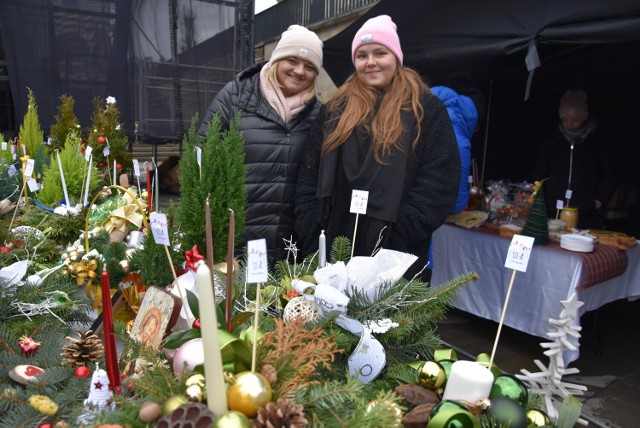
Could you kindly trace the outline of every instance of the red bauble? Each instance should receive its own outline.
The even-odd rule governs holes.
[[[192,325],[192,328],[199,328],[201,327],[201,323],[199,318],[197,319],[195,319]]]
[[[116,169],[119,170],[123,169],[122,168],[122,164],[118,163],[116,165]]]
[[[47,424],[43,424],[38,427],[40,428],[53,428],[53,425],[49,423],[45,423]]]
[[[0,246],[0,253],[6,253],[10,252],[10,248],[8,246],[2,245],[4,246]]]
[[[97,137],[97,142],[100,144],[105,144],[106,142],[106,137],[101,135]]]
[[[75,377],[80,378],[85,378],[89,376],[90,370],[87,366],[80,366],[76,368],[75,373]]]

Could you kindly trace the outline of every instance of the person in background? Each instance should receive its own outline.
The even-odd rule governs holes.
[[[557,134],[542,142],[533,175],[535,181],[546,179],[544,186],[548,218],[555,218],[557,211],[557,200],[565,201],[563,205],[578,208],[578,229],[597,229],[603,227],[604,209],[614,193],[617,183],[615,155],[606,137],[599,132],[597,119],[589,114],[587,94],[584,90],[569,90],[565,92],[560,101],[559,113],[560,121]],[[571,194],[570,200],[565,198],[568,189]]]
[[[415,254],[419,258],[404,275],[409,279],[420,273],[419,279],[429,282],[425,268],[431,236],[453,209],[460,178],[460,158],[454,132],[444,104],[434,95],[416,72],[403,66],[403,54],[395,24],[389,16],[381,15],[367,21],[358,31],[353,39],[351,53],[355,71],[339,89],[328,104],[324,132],[313,133],[314,146],[303,158],[296,200],[296,229],[303,238],[303,252],[316,251],[319,228],[325,230],[328,249],[335,237],[344,236],[352,239],[357,215],[349,213],[353,190],[369,191],[366,214],[360,214],[353,255],[371,256],[378,247]]]
[[[430,89],[445,105],[453,126],[460,154],[461,166],[461,178],[456,201],[453,209],[453,213],[458,213],[466,208],[469,201],[469,186],[468,178],[471,173],[471,164],[472,160],[471,145],[471,139],[476,129],[478,118],[478,111],[473,100],[469,97],[460,93],[449,87],[445,86],[435,86]]]
[[[208,125],[215,113],[220,113],[223,129],[239,114],[239,129],[245,140],[246,187],[247,199],[243,242],[238,243],[238,248],[242,249],[247,241],[262,238],[266,239],[269,264],[286,257],[285,240],[296,240],[294,229],[294,202],[295,190],[301,156],[308,141],[308,132],[324,108],[317,98],[317,76],[322,66],[323,54],[323,44],[315,33],[299,25],[292,25],[283,33],[268,62],[259,63],[242,71],[218,93],[210,106],[199,131],[200,135],[206,135]]]
[[[471,173],[472,154],[471,149],[471,140],[473,135],[477,128],[478,118],[479,114],[474,101],[470,97],[466,96],[447,86],[433,86],[431,90],[445,105],[453,126],[460,155],[461,167],[461,176],[456,201],[452,213],[458,213],[465,209],[469,203],[469,183],[468,178]],[[429,261],[426,268],[428,270],[433,270],[434,266],[432,251],[433,245],[430,245],[429,252]]]

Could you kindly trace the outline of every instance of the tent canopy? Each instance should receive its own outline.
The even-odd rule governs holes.
[[[474,142],[474,157],[486,163],[485,178],[529,179],[540,141],[557,127],[557,110],[559,97],[568,88],[583,88],[588,92],[591,111],[621,149],[637,149],[625,146],[632,138],[638,141],[637,132],[627,121],[640,115],[637,101],[640,94],[637,72],[640,67],[640,3],[636,0],[491,0],[484,2],[469,0],[383,0],[342,32],[325,42],[324,67],[338,85],[353,71],[350,55],[351,42],[355,33],[367,19],[382,14],[389,14],[397,25],[406,65],[417,69],[431,85],[444,84],[452,73],[465,73],[491,103],[489,114],[489,131],[485,137],[484,130]],[[524,101],[527,82],[532,77],[529,100]],[[533,66],[533,76],[527,67],[527,58]],[[486,145],[486,160],[483,153]]]

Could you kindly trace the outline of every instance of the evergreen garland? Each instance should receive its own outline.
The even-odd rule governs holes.
[[[191,126],[183,141],[185,149],[181,162],[179,179],[181,192],[181,199],[176,215],[180,230],[183,234],[182,242],[187,249],[196,244],[202,251],[206,246],[205,203],[208,195],[211,211],[212,228],[214,247],[214,262],[223,262],[226,258],[228,242],[229,208],[235,212],[235,238],[237,243],[244,229],[245,190],[244,181],[246,170],[244,163],[243,138],[237,128],[237,118],[226,131],[221,130],[219,115],[214,115],[204,139],[196,133],[197,115],[193,118]],[[200,168],[197,162],[196,147],[202,147],[202,164]]]
[[[58,112],[55,117],[55,122],[50,129],[51,144],[50,149],[53,151],[63,149],[68,136],[70,133],[79,131],[80,126],[79,121],[74,111],[74,107],[75,101],[73,97],[65,94],[60,96],[60,103],[58,107]]]

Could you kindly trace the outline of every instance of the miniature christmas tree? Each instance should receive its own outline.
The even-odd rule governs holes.
[[[68,134],[67,139],[62,149],[59,153],[60,159],[64,173],[68,194],[72,204],[82,203],[85,190],[87,176],[90,175],[89,195],[99,186],[98,170],[93,162],[90,174],[87,175],[88,163],[78,150],[79,138],[75,132]],[[41,203],[50,207],[56,207],[64,197],[59,165],[56,158],[53,162],[44,168],[42,181],[43,187],[38,193],[38,199]]]
[[[206,199],[209,194],[211,212],[214,249],[214,261],[219,262],[224,260],[227,253],[228,227],[231,208],[235,213],[235,234],[236,240],[240,238],[244,229],[245,185],[246,167],[244,163],[244,140],[237,127],[237,121],[234,121],[226,132],[221,129],[220,119],[217,114],[209,125],[206,138],[197,135],[195,129],[197,117],[193,119],[190,129],[184,140],[185,151],[180,166],[180,183],[181,199],[176,218],[184,235],[183,241],[186,247],[190,248],[194,245],[205,248],[206,237],[204,208]],[[202,149],[201,167],[197,161],[196,146]]]
[[[534,198],[532,208],[521,234],[535,238],[535,244],[549,244],[549,232],[545,205],[544,190],[541,186],[542,182],[536,182],[536,189],[532,196]]]
[[[25,146],[28,154],[32,159],[36,159],[36,171],[40,172],[43,166],[43,165],[37,161],[45,158],[45,152],[42,144],[43,142],[43,132],[40,124],[35,96],[32,91],[28,88],[28,109],[24,117],[23,122],[20,126],[19,133],[19,138],[20,144]],[[21,156],[25,154],[20,151]]]
[[[56,123],[51,126],[50,131],[51,143],[50,150],[58,150],[63,148],[68,135],[74,131],[79,131],[80,125],[74,111],[74,98],[67,95],[60,95],[60,104],[58,107],[58,113],[55,117]]]
[[[563,306],[559,319],[549,319],[550,325],[556,327],[547,333],[549,337],[554,338],[554,342],[540,344],[542,348],[546,348],[545,355],[549,357],[549,363],[546,368],[539,360],[534,360],[535,365],[542,371],[533,373],[526,370],[521,370],[522,375],[515,375],[528,386],[531,391],[541,396],[544,400],[544,406],[547,414],[554,420],[560,416],[555,404],[570,396],[583,395],[587,389],[585,386],[562,381],[563,375],[574,375],[579,373],[578,368],[565,368],[564,351],[576,351],[579,340],[581,327],[574,324],[578,310],[584,303],[579,301],[575,292],[569,299],[561,302]],[[576,400],[574,405],[580,405]]]
[[[92,123],[87,138],[87,144],[93,148],[93,154],[94,160],[100,169],[113,176],[112,170],[114,161],[119,164],[121,169],[117,174],[124,173],[131,168],[132,154],[127,151],[127,137],[123,134],[122,126],[119,122],[119,111],[117,107],[115,98],[111,97],[107,97],[104,105],[100,98],[94,98],[93,102],[94,106],[94,112],[91,119]],[[105,147],[109,148],[108,160],[104,151]]]

